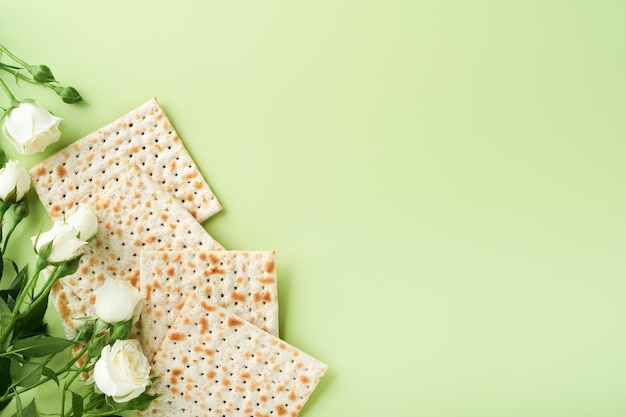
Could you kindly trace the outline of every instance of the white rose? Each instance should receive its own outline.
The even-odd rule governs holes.
[[[93,375],[94,381],[98,389],[108,396],[112,397],[114,401],[119,403],[129,401],[141,395],[145,390],[150,380],[150,367],[147,359],[143,353],[140,345],[137,340],[116,340],[112,347],[108,345],[103,348],[100,358],[96,362]]]
[[[143,304],[143,298],[138,290],[131,284],[124,280],[107,278],[96,294],[95,308],[96,314],[100,319],[110,324],[114,324],[126,321],[131,319],[138,320]]]
[[[2,128],[3,133],[6,137],[15,147],[21,154],[32,154],[43,151],[48,145],[58,140],[61,134],[59,129],[59,125],[62,119],[51,114],[46,107],[37,102],[23,102],[8,112],[4,121]]]
[[[51,252],[46,259],[51,263],[56,264],[71,260],[75,258],[83,253],[83,248],[87,242],[77,238],[78,231],[72,226],[60,221],[56,221],[50,230],[32,238],[36,254],[42,255],[42,251],[48,244],[52,244]]]
[[[30,177],[25,167],[18,161],[9,160],[6,164],[0,171],[0,199],[12,203],[16,203],[22,200],[30,188]]]
[[[90,206],[79,206],[66,218],[66,223],[75,228],[78,232],[77,237],[88,242],[94,238],[98,231],[98,223],[96,215],[92,207]]]

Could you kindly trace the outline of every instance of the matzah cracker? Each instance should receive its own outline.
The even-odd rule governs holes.
[[[154,374],[159,377],[150,391],[160,395],[143,415],[152,417],[167,416],[247,417],[258,416],[297,416],[327,370],[325,364],[218,306],[201,301],[192,293],[169,331],[152,364]]]
[[[185,207],[200,223],[220,210],[221,206],[159,104],[155,98],[97,131],[86,136],[51,156],[30,170],[33,186],[45,209],[53,220],[60,218],[76,204],[88,204],[98,197],[107,183],[121,176],[133,165],[138,165],[147,172]]]
[[[81,257],[77,272],[62,279],[81,299],[91,304],[95,303],[95,291],[101,287],[106,277],[121,279],[131,282],[135,287],[139,287],[140,265],[139,253],[143,250],[155,250],[195,248],[213,250],[223,250],[222,246],[211,237],[186,209],[142,170],[137,167],[132,167],[125,175],[108,185],[104,193],[93,205],[99,223],[99,231],[96,237],[87,247],[85,254]]]
[[[51,298],[59,316],[66,337],[69,341],[77,335],[79,329],[84,325],[85,321],[76,319],[95,315],[95,310],[94,306],[82,300],[69,288],[61,281],[57,281],[53,286],[50,293]]]
[[[219,305],[266,331],[276,336],[278,335],[278,300],[274,252],[214,251],[185,250],[183,251],[142,251],[140,265],[141,290],[147,298],[142,312],[141,329],[141,341],[146,355],[150,360],[161,343],[189,294],[193,291],[202,300]]]

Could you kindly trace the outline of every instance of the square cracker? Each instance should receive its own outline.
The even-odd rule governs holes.
[[[101,197],[93,205],[98,220],[99,228],[97,236],[87,247],[85,254],[81,257],[77,272],[61,279],[82,300],[91,304],[95,303],[95,293],[107,277],[126,280],[139,287],[140,265],[139,253],[143,250],[185,249],[194,248],[213,250],[225,249],[210,236],[202,226],[184,207],[162,188],[144,171],[136,167],[131,167],[129,171],[122,177],[109,183]]]
[[[70,340],[76,337],[80,328],[84,325],[84,321],[77,319],[84,317],[95,316],[95,310],[94,306],[80,299],[73,290],[69,288],[61,281],[57,281],[53,286],[50,293],[50,297],[57,312],[67,339]]]
[[[193,291],[200,300],[219,305],[273,335],[278,336],[278,300],[275,267],[275,255],[273,251],[212,251],[185,250],[181,251],[142,251],[140,257],[140,287],[146,298],[142,313],[141,328],[141,342],[147,357],[151,359],[165,337],[187,297]]]
[[[44,207],[52,219],[60,219],[73,205],[93,203],[108,182],[119,177],[135,164],[147,172],[185,207],[200,223],[220,210],[221,206],[159,104],[156,97],[124,116],[68,146],[40,163],[30,170],[33,186]]]
[[[152,366],[153,374],[158,377],[150,392],[160,395],[142,415],[152,417],[185,415],[214,417],[297,416],[327,370],[325,364],[233,314],[219,306],[200,301],[193,292],[182,309],[155,357]]]

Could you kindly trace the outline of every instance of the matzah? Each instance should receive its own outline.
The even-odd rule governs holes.
[[[327,368],[325,364],[216,305],[201,301],[192,293],[169,331],[152,364],[154,374],[159,377],[154,384],[151,391],[160,395],[142,415],[154,417],[188,416],[235,417],[274,416],[297,416],[325,373]]]
[[[71,340],[77,335],[78,331],[85,323],[85,321],[77,319],[90,316],[95,316],[95,311],[94,306],[82,300],[69,288],[61,281],[57,281],[52,287],[50,294],[51,298],[59,316],[63,329],[67,339]]]
[[[202,300],[219,305],[266,331],[278,336],[278,300],[274,252],[218,251],[183,250],[185,251],[141,251],[140,271],[141,289],[147,299],[142,312],[141,329],[141,340],[145,355],[151,359],[171,326],[187,297],[193,291]]]
[[[85,254],[81,257],[77,272],[62,279],[77,295],[82,300],[94,305],[95,299],[95,292],[103,284],[105,276],[130,281],[135,287],[139,287],[140,265],[139,253],[143,250],[155,250],[195,248],[211,250],[223,250],[222,246],[211,237],[186,209],[142,170],[137,167],[131,167],[127,173],[117,180],[110,182],[101,196],[93,205],[99,224],[99,231],[96,237],[87,247]]]
[[[134,165],[138,165],[180,202],[200,223],[220,210],[221,206],[159,104],[155,98],[99,130],[84,137],[48,158],[30,170],[33,186],[44,207],[52,219],[59,219],[75,205],[93,203],[108,182],[120,177]]]

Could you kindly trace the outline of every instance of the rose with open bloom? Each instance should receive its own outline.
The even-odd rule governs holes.
[[[0,199],[10,203],[16,203],[22,200],[30,188],[30,177],[25,167],[18,161],[9,160],[4,167],[0,169]]]
[[[139,317],[143,304],[143,298],[138,290],[131,284],[127,281],[119,279],[107,278],[102,287],[100,287],[96,293],[95,310],[97,316],[102,320],[110,324],[114,324],[124,322],[133,319],[135,322]]]
[[[94,381],[98,389],[118,403],[130,401],[143,393],[150,381],[150,367],[147,359],[143,353],[140,345],[137,340],[116,340],[112,346],[108,345],[103,348],[100,358],[96,362],[93,375]]]
[[[56,221],[50,230],[32,238],[36,254],[42,256],[46,256],[47,261],[53,264],[57,264],[69,261],[81,255],[89,240],[93,238],[97,232],[97,219],[95,213],[91,207],[87,206],[76,211],[64,221]],[[83,236],[89,239],[82,239]]]
[[[38,102],[34,101],[29,101],[21,103],[7,112],[2,128],[3,134],[15,147],[21,154],[32,154],[43,151],[48,145],[58,140],[61,134],[59,129],[59,125],[62,119],[51,114],[48,109]]]

